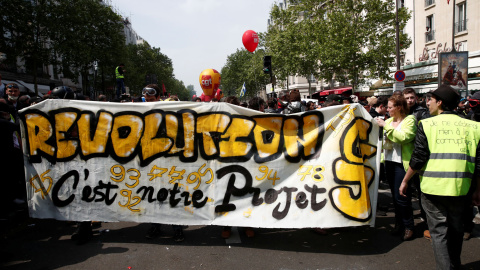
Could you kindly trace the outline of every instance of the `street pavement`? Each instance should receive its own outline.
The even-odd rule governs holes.
[[[160,269],[361,269],[435,269],[435,264],[430,241],[424,238],[418,208],[418,201],[414,201],[417,238],[407,242],[402,242],[399,237],[390,235],[394,220],[390,191],[382,184],[379,193],[379,204],[384,208],[389,208],[385,216],[377,215],[375,227],[340,228],[328,229],[328,235],[318,235],[310,229],[255,229],[255,237],[247,238],[243,228],[234,228],[230,239],[225,240],[220,237],[222,228],[217,226],[191,226],[184,229],[186,240],[178,244],[172,240],[173,232],[171,226],[162,226],[163,233],[159,238],[152,240],[145,239],[145,234],[151,225],[125,222],[111,223],[102,223],[100,227],[94,229],[94,236],[86,245],[78,246],[69,238],[75,229],[75,223],[51,220],[29,219],[16,221],[20,224],[4,230],[0,248],[0,269],[39,269],[113,269],[117,270]],[[462,261],[466,269],[480,269],[480,216],[476,215],[474,237],[463,244]]]

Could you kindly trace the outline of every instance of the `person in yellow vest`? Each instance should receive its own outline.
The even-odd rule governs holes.
[[[124,73],[125,71],[124,66],[125,68],[124,64],[120,64],[120,65],[116,67],[115,71],[116,83],[116,94],[117,98],[120,98],[121,95],[126,93],[124,79]]]
[[[417,171],[420,176],[420,182],[422,193],[422,205],[425,210],[430,231],[437,269],[457,269],[461,267],[461,262],[460,258],[463,240],[463,225],[462,216],[463,208],[475,171],[480,169],[480,123],[462,118],[453,111],[456,107],[460,98],[458,92],[449,86],[443,85],[432,92],[432,96],[426,104],[432,117],[419,122],[412,155],[408,170],[399,189],[400,194],[404,196],[407,190],[408,182]],[[479,175],[475,175],[475,180],[480,181]],[[476,195],[480,192],[477,187]]]

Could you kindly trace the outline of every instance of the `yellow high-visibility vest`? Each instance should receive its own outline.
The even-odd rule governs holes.
[[[122,75],[121,73],[120,75],[119,68],[122,68],[119,66],[117,66],[115,70],[116,79],[123,79],[124,77],[123,73]]]
[[[430,153],[429,160],[419,173],[421,181],[421,189],[425,194],[448,196],[461,196],[466,195],[470,187],[475,168],[476,149],[480,139],[480,123],[462,118],[454,114],[443,114],[420,121],[427,138]]]

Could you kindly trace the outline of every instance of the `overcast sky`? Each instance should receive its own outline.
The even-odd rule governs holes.
[[[184,82],[185,86],[193,84],[198,94],[202,93],[198,78],[203,69],[212,68],[220,72],[226,61],[227,56],[235,52],[238,48],[243,48],[242,35],[247,30],[258,32],[266,32],[270,9],[275,0],[134,0],[112,0],[112,5],[117,8],[121,15],[129,17],[134,30],[152,46],[161,48],[161,52],[169,57],[173,63],[175,77]]]

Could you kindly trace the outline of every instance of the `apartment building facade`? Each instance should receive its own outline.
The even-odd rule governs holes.
[[[410,87],[420,94],[426,93],[438,87],[438,62],[439,54],[443,52],[450,52],[453,48],[457,51],[468,51],[468,92],[480,90],[480,19],[477,15],[480,11],[480,0],[398,0],[407,8],[412,11],[412,17],[404,30],[412,40],[411,46],[405,50],[401,57],[401,68],[405,73],[406,77],[404,81],[405,87]],[[390,95],[393,90],[393,75],[396,70],[392,69],[391,79],[375,90],[375,95]],[[468,93],[464,91],[460,94],[464,96]]]

